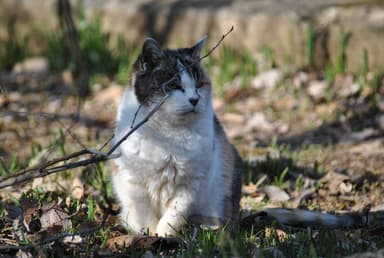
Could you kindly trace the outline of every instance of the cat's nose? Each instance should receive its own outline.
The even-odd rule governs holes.
[[[190,103],[194,106],[196,106],[199,100],[198,98],[189,98]]]

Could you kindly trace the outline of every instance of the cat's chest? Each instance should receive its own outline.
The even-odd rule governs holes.
[[[192,136],[171,140],[167,139],[161,140],[142,135],[136,135],[122,144],[121,149],[122,155],[119,159],[124,165],[130,173],[138,177],[159,176],[163,174],[174,174],[178,176],[199,176],[199,171],[208,171],[211,160],[210,160],[213,143],[211,137],[197,134]]]

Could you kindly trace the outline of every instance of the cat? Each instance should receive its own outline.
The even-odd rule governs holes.
[[[229,142],[223,129],[215,115],[212,105],[212,83],[200,59],[201,51],[207,37],[204,37],[191,47],[172,49],[162,49],[155,39],[148,38],[144,41],[141,52],[133,65],[128,87],[125,91],[118,109],[114,139],[111,143],[116,143],[131,128],[133,119],[140,121],[159,103],[166,93],[170,95],[149,120],[125,140],[116,151],[121,156],[112,161],[112,185],[121,205],[120,219],[125,226],[137,233],[149,232],[161,236],[176,235],[187,222],[211,226],[234,223],[238,220],[243,168],[243,162],[234,146]]]

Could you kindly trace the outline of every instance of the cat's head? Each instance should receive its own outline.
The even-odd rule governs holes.
[[[175,49],[162,49],[154,39],[150,38],[146,39],[143,44],[141,53],[133,66],[133,73],[131,77],[131,85],[134,87],[136,96],[140,104],[149,108],[155,106],[163,97],[166,92],[170,95],[161,107],[159,111],[162,115],[172,119],[181,120],[195,116],[204,111],[211,104],[211,83],[199,60],[202,47],[207,37],[204,37],[191,47]]]

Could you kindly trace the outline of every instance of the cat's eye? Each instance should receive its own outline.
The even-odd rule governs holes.
[[[197,70],[192,70],[191,74],[193,79],[197,82],[200,81],[200,76],[201,78],[200,72]]]
[[[196,88],[200,88],[204,86],[205,84],[205,82],[203,81],[197,81],[196,84]]]
[[[169,85],[168,87],[173,90],[181,90],[183,92],[185,91],[183,87],[181,86],[180,82],[174,82],[170,84]]]
[[[185,91],[183,87],[179,84],[175,84],[171,86],[173,88],[171,89],[180,90],[183,92]]]

